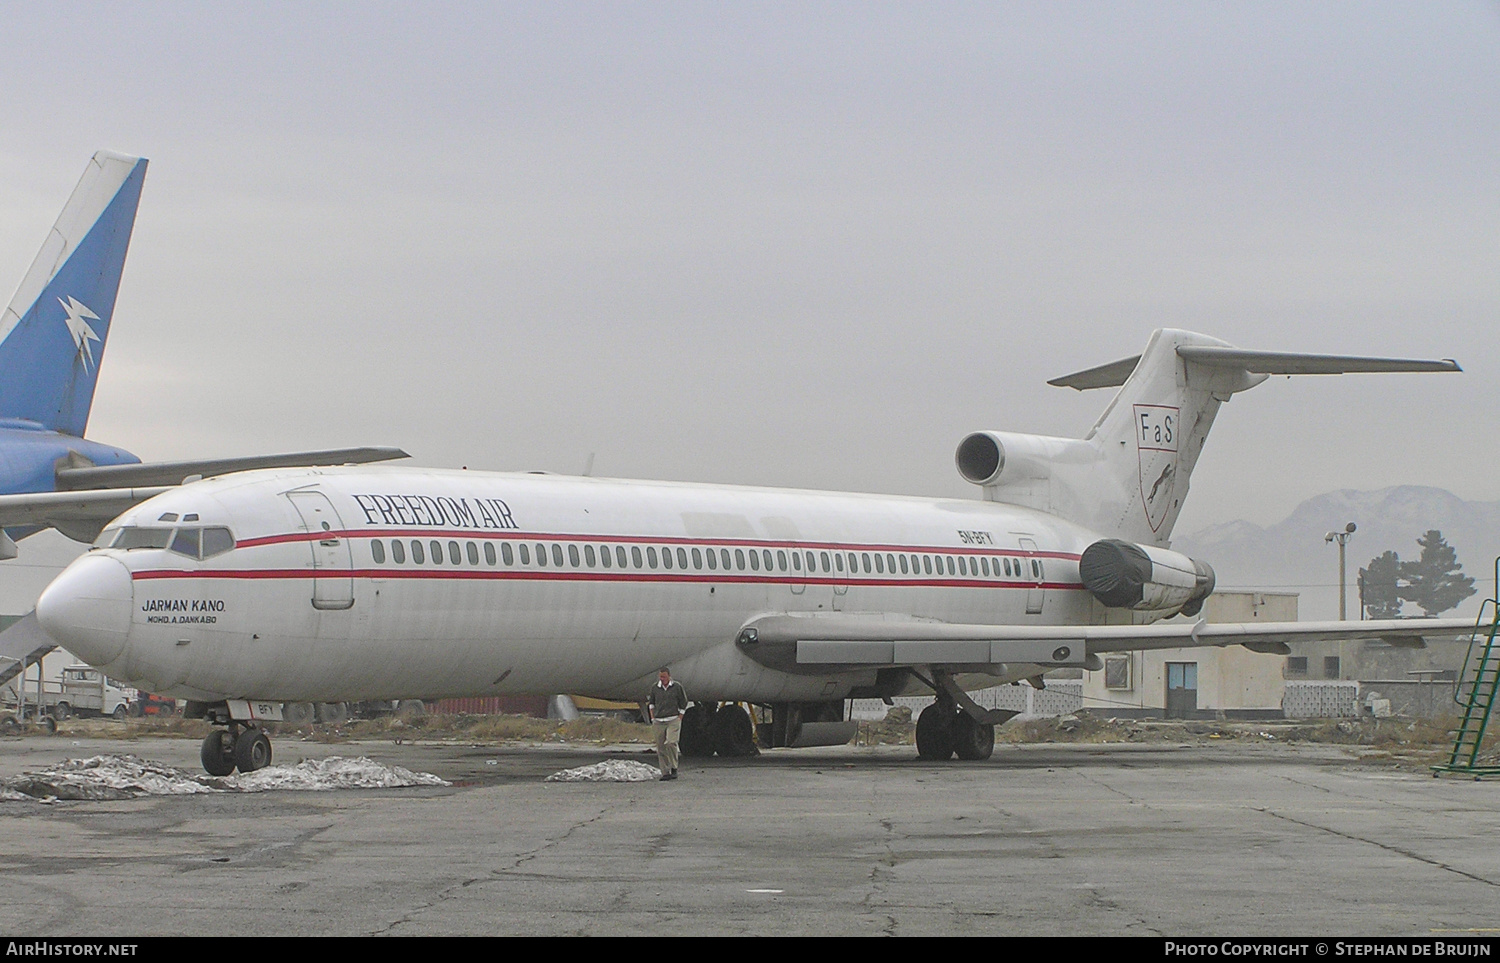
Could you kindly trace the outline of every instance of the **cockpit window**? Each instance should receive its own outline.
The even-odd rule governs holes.
[[[211,527],[185,526],[178,528],[124,526],[107,528],[93,545],[97,548],[132,549],[159,549],[166,548],[175,553],[196,559],[207,559],[232,550],[235,546],[235,538],[227,527]]]
[[[125,527],[119,530],[118,536],[111,547],[125,550],[147,548],[159,549],[166,548],[172,539],[173,529],[169,528]]]
[[[235,541],[230,529],[222,527],[210,527],[203,529],[201,548],[201,557],[205,559],[230,551],[235,547]]]
[[[193,558],[198,559],[201,536],[201,529],[194,527],[185,527],[178,530],[170,546],[172,552]]]

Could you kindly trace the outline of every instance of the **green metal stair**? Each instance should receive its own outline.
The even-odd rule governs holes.
[[[1480,765],[1479,760],[1480,749],[1490,720],[1500,682],[1500,652],[1496,645],[1497,634],[1500,630],[1500,600],[1492,598],[1484,602],[1478,615],[1464,664],[1455,689],[1454,698],[1461,711],[1460,725],[1456,731],[1453,748],[1446,764],[1432,766],[1435,777],[1447,771],[1479,778],[1500,775],[1500,765]],[[1496,575],[1500,578],[1500,559],[1496,559]],[[1497,596],[1500,596],[1500,582],[1496,582]]]

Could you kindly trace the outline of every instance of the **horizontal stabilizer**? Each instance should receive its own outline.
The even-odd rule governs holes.
[[[1058,387],[1069,387],[1079,391],[1107,387],[1117,387],[1123,385],[1140,361],[1141,355],[1134,356],[1050,380],[1047,384]]]
[[[1178,355],[1189,361],[1213,367],[1241,369],[1253,374],[1288,375],[1417,372],[1458,372],[1462,370],[1453,359],[1433,360],[1400,359],[1255,351],[1226,347],[1184,344],[1177,348]]]
[[[189,478],[214,476],[257,469],[361,464],[410,457],[404,450],[392,447],[362,447],[356,448],[205,460],[59,468],[56,472],[56,484],[59,491],[93,490],[129,487],[180,485]]]
[[[1284,375],[1343,374],[1351,373],[1460,372],[1461,368],[1453,359],[1425,360],[1255,351],[1223,346],[1182,344],[1177,347],[1177,354],[1185,360],[1210,367],[1247,371],[1251,374]],[[1137,355],[1050,380],[1049,385],[1084,390],[1123,386],[1136,368],[1141,356]]]

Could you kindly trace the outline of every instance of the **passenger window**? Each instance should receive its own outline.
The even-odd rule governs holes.
[[[235,540],[230,530],[224,527],[210,527],[203,529],[201,549],[201,557],[207,559],[231,551],[235,546]]]
[[[538,543],[535,547],[535,553],[538,566],[546,566],[547,562],[546,545]]]
[[[764,569],[768,572],[772,570],[772,555],[771,550],[765,548],[762,552],[762,557]]]
[[[870,574],[872,571],[872,565],[869,553],[861,553],[861,560],[863,565],[863,569],[866,574]]]
[[[701,549],[695,547],[692,550],[693,567],[696,569],[701,570],[703,566],[703,561]]]
[[[1044,569],[1041,560],[1033,560],[1034,573],[1037,578],[1040,579],[1044,578]]]
[[[563,564],[563,555],[561,546],[557,543],[553,543],[552,548],[552,555],[554,564],[560,568]]]
[[[737,548],[734,553],[735,557],[736,569],[743,571],[746,567],[746,562],[743,551]]]
[[[807,572],[812,573],[816,571],[816,560],[813,552],[807,550],[806,555],[806,568]]]
[[[611,550],[609,546],[601,546],[599,554],[601,563],[604,568],[610,568],[612,564]]]
[[[591,568],[596,565],[596,555],[594,546],[590,545],[586,545],[584,550],[585,562],[587,566]]]
[[[834,553],[834,559],[836,570],[841,573],[844,571],[843,557],[843,553]]]
[[[931,556],[921,556],[922,560],[924,573],[929,575],[933,574]]]
[[[897,564],[895,555],[892,553],[886,553],[887,566],[887,570],[894,575],[897,569]]]
[[[669,548],[662,548],[661,553],[662,562],[664,568],[669,569],[673,568],[673,563],[672,550]]]
[[[405,551],[403,543],[397,540],[393,540],[391,546],[391,556],[394,563],[401,564],[405,563]]]
[[[787,553],[781,549],[776,552],[777,566],[778,570],[783,572],[787,571]]]
[[[448,543],[448,552],[450,563],[456,566],[460,564],[462,559],[462,551],[458,542],[451,539]]]
[[[377,539],[371,541],[371,551],[373,560],[377,564],[383,564],[386,559],[385,549],[381,540]]]
[[[617,566],[621,568],[627,568],[627,558],[625,548],[622,546],[617,546],[615,550],[616,552],[616,556]]]
[[[518,545],[519,559],[521,564],[526,565],[530,564],[529,550],[528,546],[523,543]]]
[[[483,548],[486,564],[490,566],[495,566],[497,562],[495,547],[493,542],[484,542]]]
[[[957,558],[958,574],[963,575],[968,575],[967,568],[966,558],[962,556]]]
[[[421,564],[425,562],[425,556],[422,544],[419,540],[411,540],[411,557],[414,563]]]
[[[638,569],[644,567],[644,563],[641,549],[637,546],[631,546],[631,555],[634,567]]]
[[[479,553],[478,548],[475,542],[471,541],[466,543],[466,553],[469,564],[477,566],[479,563]]]
[[[430,557],[433,564],[442,564],[443,560],[443,549],[441,543],[435,539],[429,542]]]
[[[875,566],[876,572],[882,575],[885,571],[884,561],[880,553],[876,552],[874,556]]]
[[[711,549],[706,550],[706,556],[707,566],[709,570],[716,570],[718,567],[717,558],[717,554],[715,550],[710,548]]]
[[[906,555],[902,553],[899,558],[901,574],[905,575],[909,574],[908,560]]]
[[[800,572],[802,570],[801,559],[801,553],[794,550],[791,554],[791,558],[793,569]]]
[[[954,557],[947,557],[947,570],[949,575],[951,576],[956,574]]]
[[[749,561],[751,569],[758,571],[760,568],[760,560],[758,554],[754,549],[749,552]]]
[[[823,572],[828,573],[833,569],[830,561],[830,556],[828,552],[825,551],[820,553]]]
[[[578,568],[581,563],[580,555],[576,544],[569,544],[568,551],[569,561],[572,567]]]
[[[688,564],[687,561],[687,553],[685,549],[679,546],[676,550],[679,568],[686,569]]]

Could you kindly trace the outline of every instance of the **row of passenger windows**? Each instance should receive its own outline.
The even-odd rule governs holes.
[[[898,553],[709,548],[604,545],[512,542],[493,542],[455,541],[390,540],[388,553],[383,539],[370,542],[374,563],[417,564],[479,565],[482,553],[484,565],[624,569],[788,572],[814,574],[822,573],[932,575],[1042,579],[1044,572],[1041,560],[1012,558],[1008,556],[953,556]]]

